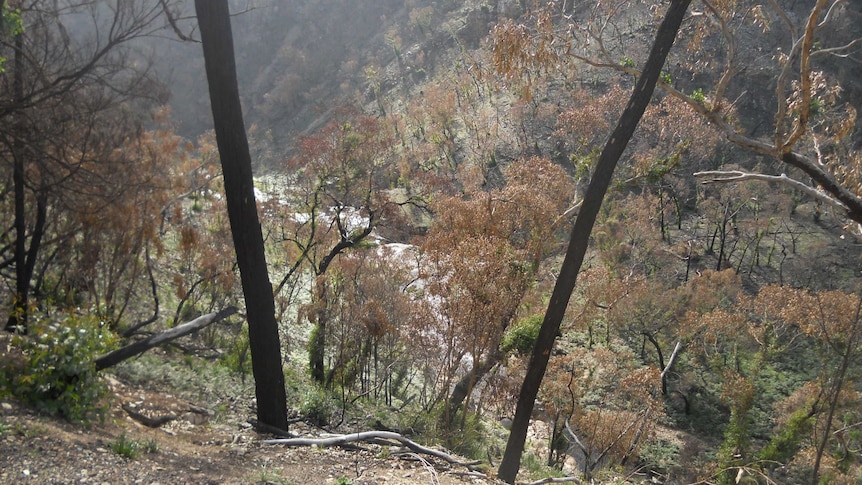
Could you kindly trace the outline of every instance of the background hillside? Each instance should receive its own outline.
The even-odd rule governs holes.
[[[635,84],[666,6],[658,2],[386,0],[369,2],[257,0],[231,3],[238,78],[256,178],[255,188],[278,318],[291,421],[303,433],[391,430],[481,462],[469,470],[493,476],[501,458],[521,382],[563,257],[569,232],[601,151]],[[696,2],[691,6],[649,108],[617,168],[541,389],[520,478],[573,475],[579,480],[678,483],[854,483],[862,465],[862,322],[859,287],[862,276],[862,133],[855,123],[862,101],[862,7],[852,2],[780,1],[774,2]],[[162,395],[136,398],[131,388],[176,393],[226,428],[243,427],[219,452],[241,464],[253,438],[242,417],[255,411],[245,310],[148,356],[99,373],[87,365],[108,350],[242,302],[241,284],[225,215],[224,187],[212,125],[201,46],[191,3],[137,0],[124,11],[110,2],[71,2],[67,10],[33,0],[20,11],[4,10],[1,154],[4,164],[2,264],[9,329],[24,327],[30,334],[7,339],[2,377],[7,451],[28,446],[31,408],[77,422],[94,420],[106,411],[122,424],[84,447],[102,448],[132,423],[127,404],[169,400]],[[387,465],[390,447],[375,443],[375,473]],[[288,469],[289,460],[271,460],[287,481],[309,479]],[[97,48],[125,28],[130,32],[103,57]],[[220,470],[222,482],[249,480]]]

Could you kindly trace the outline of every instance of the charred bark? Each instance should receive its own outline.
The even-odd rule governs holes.
[[[195,0],[195,6],[199,24],[217,143],[222,167],[228,213],[247,311],[252,367],[256,389],[258,421],[287,431],[287,408],[278,325],[275,316],[274,294],[269,278],[264,249],[264,243],[256,205],[249,148],[240,103],[228,0]]]
[[[617,163],[634,132],[651,98],[668,53],[673,44],[683,18],[691,0],[672,0],[660,27],[643,71],[636,84],[630,99],[599,159],[571,234],[570,242],[535,345],[520,392],[512,427],[503,459],[498,470],[498,477],[508,483],[514,483],[519,468],[532,409],[548,364],[549,358],[587,249],[591,232]]]

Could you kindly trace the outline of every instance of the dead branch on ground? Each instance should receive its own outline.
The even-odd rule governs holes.
[[[320,447],[343,446],[350,443],[359,442],[365,442],[383,445],[402,445],[416,453],[432,456],[453,465],[465,467],[474,472],[478,471],[476,467],[481,461],[464,462],[447,453],[423,446],[395,432],[381,431],[369,431],[343,435],[338,435],[321,438],[295,438],[263,440],[262,444],[293,446],[316,446]]]

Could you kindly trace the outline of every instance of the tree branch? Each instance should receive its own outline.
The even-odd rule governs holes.
[[[548,477],[540,480],[528,483],[527,485],[539,485],[551,483],[574,483],[579,484],[583,483],[581,480],[575,477]]]
[[[780,175],[771,175],[756,173],[751,173],[735,170],[729,171],[705,171],[692,174],[697,178],[712,177],[701,182],[703,184],[736,182],[748,180],[758,180],[762,181],[783,183],[803,192],[808,195],[816,199],[840,210],[844,213],[849,213],[849,208],[843,203],[824,192],[802,182],[791,178],[783,173]]]
[[[133,343],[100,357],[95,360],[96,370],[99,371],[117,364],[127,359],[144,352],[154,347],[192,333],[213,323],[221,320],[236,313],[238,308],[233,307],[229,307],[219,312],[207,314],[196,319],[163,332]]]
[[[423,446],[395,432],[381,431],[368,431],[344,435],[338,435],[322,438],[294,438],[263,440],[262,444],[293,446],[316,446],[320,447],[339,446],[355,442],[376,442],[380,444],[380,440],[394,441],[405,446],[414,452],[428,455],[445,461],[450,464],[466,467],[471,470],[481,461],[463,462],[447,453]]]
[[[661,372],[660,377],[662,392],[663,395],[667,395],[667,388],[666,383],[667,375],[670,371],[677,357],[679,352],[682,348],[682,342],[678,341],[676,344],[668,361],[667,364]]]

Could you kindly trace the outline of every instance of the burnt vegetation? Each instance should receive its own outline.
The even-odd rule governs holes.
[[[651,43],[668,6],[654,1],[267,1],[231,2],[235,74],[244,113],[232,113],[249,135],[237,155],[225,155],[219,113],[210,109],[204,58],[208,34],[188,2],[145,0],[43,2],[6,0],[0,29],[0,263],[5,329],[16,335],[3,350],[0,395],[76,421],[96,420],[110,395],[100,383],[102,373],[131,380],[129,366],[96,367],[99,357],[210,313],[230,316],[167,345],[163,359],[217,366],[239,382],[255,378],[258,392],[273,384],[286,390],[286,403],[258,413],[261,431],[287,433],[287,423],[305,421],[330,431],[391,433],[466,456],[472,472],[496,476],[519,396],[569,242],[592,181],[603,176],[600,157],[644,72]],[[696,1],[689,5],[648,104],[598,206],[580,271],[543,371],[527,443],[521,442],[519,481],[566,475],[578,480],[650,480],[666,483],[855,483],[862,472],[862,260],[862,134],[855,121],[862,104],[862,10],[854,1]],[[250,289],[241,237],[259,229],[263,246],[254,248],[256,289]],[[229,206],[243,182],[241,199],[260,222],[240,230]],[[254,172],[253,187],[230,172],[245,156]],[[236,399],[252,400],[247,387]],[[224,45],[207,55],[226,55]]]

